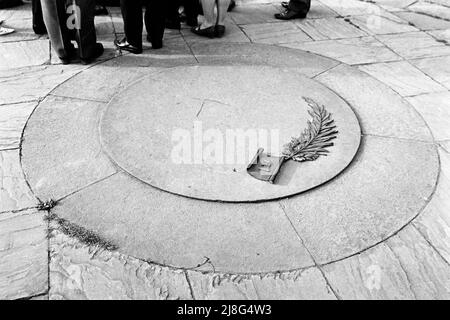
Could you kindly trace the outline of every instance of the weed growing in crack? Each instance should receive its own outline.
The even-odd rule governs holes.
[[[44,218],[49,222],[54,222],[58,225],[58,229],[67,236],[75,238],[84,244],[90,246],[94,246],[111,251],[114,251],[118,249],[118,246],[91,231],[59,217],[56,214],[50,213]],[[50,227],[48,233],[50,238],[54,228]]]

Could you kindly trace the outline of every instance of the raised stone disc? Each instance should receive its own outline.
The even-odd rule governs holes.
[[[157,188],[173,193],[199,199],[232,202],[248,202],[275,199],[297,194],[327,182],[347,167],[357,152],[360,142],[360,128],[356,117],[350,107],[334,93],[322,85],[289,69],[256,66],[228,67],[192,66],[172,68],[152,77],[145,78],[131,85],[111,101],[101,121],[101,139],[104,147],[114,162],[131,175]],[[280,154],[284,144],[290,141],[291,137],[298,136],[306,129],[311,116],[308,112],[311,108],[302,97],[313,99],[331,113],[339,132],[328,155],[314,161],[299,163],[290,160],[283,166],[275,184],[259,181],[248,175],[246,168],[259,146],[274,154]]]

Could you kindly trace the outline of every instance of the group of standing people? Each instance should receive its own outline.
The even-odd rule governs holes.
[[[211,38],[222,37],[226,32],[225,23],[227,12],[235,6],[235,0],[113,0],[119,2],[124,22],[124,39],[114,41],[117,48],[136,54],[142,53],[143,47],[142,37],[144,23],[147,30],[147,41],[151,43],[153,49],[162,48],[164,31],[166,27],[180,29],[180,7],[184,7],[184,17],[188,25],[192,27],[191,31],[197,35]],[[104,50],[102,44],[97,42],[94,20],[96,4],[97,0],[32,0],[33,12],[33,30],[39,34],[48,33],[51,42],[55,52],[63,63],[70,63],[78,53],[82,63],[89,63],[102,55]],[[291,0],[287,2],[282,2],[283,12],[275,14],[275,18],[285,20],[300,18],[305,18],[310,8],[311,0]],[[197,18],[199,14],[204,16],[203,22],[199,25]],[[78,45],[77,51],[72,43],[74,39]],[[44,23],[39,23],[39,12]],[[145,6],[145,15],[142,11]],[[21,1],[19,0],[6,0],[10,1]]]

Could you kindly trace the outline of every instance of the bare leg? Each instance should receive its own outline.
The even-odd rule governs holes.
[[[217,0],[218,4],[218,15],[217,24],[220,25],[224,25],[227,15],[228,8],[230,3],[230,0]]]
[[[208,28],[215,25],[216,21],[214,13],[215,5],[215,0],[201,0],[203,10],[204,14],[204,18],[205,18],[201,26],[201,30],[202,29]]]

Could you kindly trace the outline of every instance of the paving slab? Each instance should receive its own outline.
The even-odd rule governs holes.
[[[447,92],[427,94],[409,98],[407,99],[423,117],[431,129],[436,140],[446,140],[450,138],[450,128],[448,124],[448,120],[450,116],[450,92]]]
[[[48,64],[50,60],[50,46],[48,40],[33,40],[31,41],[23,41],[2,43],[0,47],[0,70],[4,70],[32,66]]]
[[[423,32],[412,32],[414,33],[409,33],[389,35],[381,35],[376,37],[395,52],[406,59],[416,59],[420,58],[444,56],[450,55],[450,47],[441,42],[439,42],[431,36]]]
[[[440,83],[448,89],[450,89],[450,56],[444,56],[446,57],[429,58],[414,60],[412,60],[409,62],[415,66],[423,72],[431,77],[435,80]]]
[[[28,102],[32,100],[38,100],[45,97],[54,88],[85,68],[84,66],[76,65],[69,65],[65,66],[45,66],[29,67],[17,69],[13,69],[2,71],[0,77],[0,104],[9,104],[21,102]]]
[[[0,105],[0,150],[18,148],[20,143],[22,132],[26,122],[38,103],[36,102],[29,102],[27,103],[10,104],[4,105]]]
[[[450,262],[450,201],[448,196],[448,192],[450,189],[450,154],[448,150],[441,148],[440,153],[441,171],[437,188],[430,202],[424,210],[424,211],[414,222],[414,224],[417,228],[449,264]]]
[[[295,21],[294,23],[314,40],[323,40],[340,39],[361,37],[368,36],[368,34],[350,23],[343,18],[327,18],[323,19],[307,19]]]
[[[386,84],[401,95],[404,96],[412,96],[426,93],[448,91],[445,87],[435,81],[408,62],[404,61],[397,62],[376,64],[360,66],[359,69],[369,74],[375,78]]]
[[[274,14],[280,12],[280,9],[275,6],[271,4],[265,4],[261,5],[255,5],[237,6],[229,15],[234,22],[239,25],[264,23],[271,22],[280,22],[279,20],[275,19]]]
[[[294,269],[311,266],[313,262],[292,228],[284,213],[276,202],[256,204],[228,204],[194,200],[169,194],[146,185],[125,174],[119,174],[94,185],[66,199],[54,209],[54,213],[72,222],[97,233],[119,246],[121,252],[150,261],[175,267],[192,268],[201,264],[208,258],[212,263],[203,265],[203,269],[210,271],[240,273],[255,273]]]
[[[409,10],[416,12],[421,13],[434,17],[444,20],[450,21],[450,8],[447,2],[447,6],[445,6],[435,3],[431,3],[428,1],[419,1],[415,3],[408,7],[408,11]]]
[[[391,12],[396,11],[403,10],[418,0],[375,0],[372,2],[387,10]]]
[[[0,213],[0,299],[10,300],[45,294],[48,290],[48,257],[47,224],[44,220],[44,214],[35,210],[29,210],[16,213]]]
[[[375,4],[369,2],[354,0],[320,0],[320,2],[324,4],[342,16],[358,15],[369,14],[378,14],[383,10]]]
[[[439,30],[429,31],[429,35],[430,34],[437,39],[444,42],[449,43],[450,43],[450,27],[449,29],[443,30]]]
[[[275,22],[277,23],[269,23],[255,24],[240,26],[245,33],[251,40],[253,43],[272,44],[277,44],[295,42],[311,41],[311,39],[306,33],[301,31],[293,22],[288,21],[283,23]]]
[[[378,243],[395,233],[417,216],[433,194],[439,170],[439,163],[436,147],[432,144],[398,140],[389,138],[365,137],[359,154],[343,175],[318,189],[281,201],[290,220],[303,240],[305,245],[318,263],[327,263],[349,256]]]
[[[286,273],[261,275],[253,275],[207,274],[191,271],[188,272],[188,276],[193,292],[195,298],[199,300],[223,300],[221,299],[234,300],[246,299],[255,300],[332,300],[336,299],[321,273],[317,268],[309,268],[304,270]]]
[[[294,50],[287,48],[257,44],[219,44],[215,45],[196,45],[192,46],[192,50],[196,58],[201,64],[224,65],[261,65],[288,68],[293,68],[309,77],[315,76],[339,64],[339,63],[333,60],[320,56],[302,51]]]
[[[349,18],[352,24],[353,24],[368,34],[371,35],[392,34],[418,31],[420,30],[411,25],[407,22],[400,19],[393,20],[391,17],[387,17],[376,15],[362,15],[360,16],[354,16]]]
[[[429,130],[420,115],[406,102],[397,94],[388,87],[365,73],[345,65],[341,65],[315,78],[317,80],[336,92],[348,102],[357,115],[364,134],[428,141],[432,141],[432,137]]]
[[[364,37],[359,38],[336,40],[331,40],[310,42],[292,43],[282,44],[284,46],[296,49],[299,49],[311,52],[335,59],[344,63],[352,65],[364,64],[380,62],[397,61],[401,59],[401,58],[373,37]]]
[[[12,150],[8,151],[0,151],[0,212],[15,211],[36,206],[37,202],[25,181],[22,170],[20,166],[19,154],[19,150]]]
[[[145,78],[133,84],[110,102],[101,120],[100,134],[103,147],[113,161],[126,172],[156,188],[176,194],[198,199],[233,202],[248,202],[275,199],[303,192],[324,183],[339,174],[351,161],[359,147],[361,131],[356,117],[350,107],[334,93],[321,85],[292,70],[258,66],[194,66],[173,68],[159,74],[157,78]],[[247,167],[259,147],[263,147],[273,155],[281,155],[283,146],[305,129],[311,117],[308,113],[312,109],[302,97],[311,98],[331,113],[339,132],[328,155],[315,161],[299,164],[293,161],[285,163],[274,184],[256,180],[247,173]],[[267,139],[262,135],[261,130],[267,133]],[[254,134],[255,140],[250,137]]]
[[[56,230],[52,234],[50,242],[50,289],[49,296],[50,300],[181,300],[192,299],[185,275],[182,270],[174,270],[150,264],[131,257],[125,256],[115,252],[109,252],[97,247],[88,247]]]
[[[24,136],[27,146],[22,149],[22,164],[28,181],[32,189],[41,200],[58,199],[98,180],[106,177],[115,172],[114,168],[106,157],[101,152],[97,132],[98,117],[104,104],[96,102],[60,97],[49,96],[40,105],[28,124]],[[79,137],[73,141],[70,137]]]
[[[395,15],[399,17],[408,22],[417,28],[424,30],[435,30],[446,29],[450,28],[450,21],[440,19],[419,13],[407,11],[400,12],[396,12]]]
[[[408,226],[398,234],[384,243],[358,255],[323,267],[324,272],[331,285],[342,299],[352,300],[383,299],[389,299],[393,300],[408,299],[416,300],[441,299],[445,300],[449,298],[450,278],[450,268],[425,240],[415,228]]]

